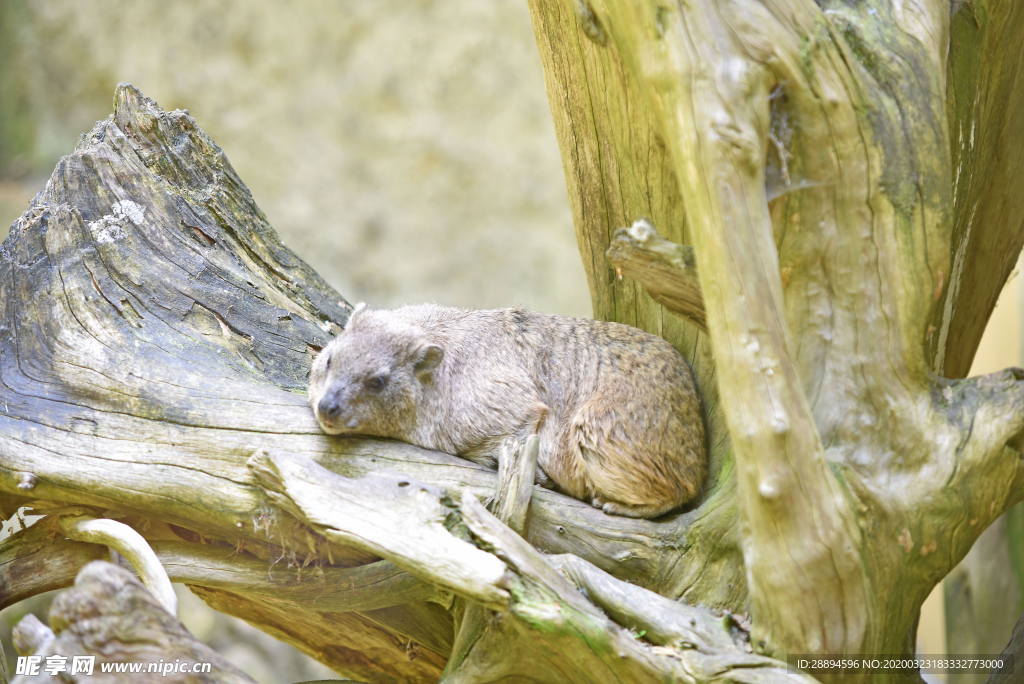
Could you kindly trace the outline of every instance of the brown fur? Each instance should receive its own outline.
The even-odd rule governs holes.
[[[425,304],[390,310],[369,310],[358,306],[343,332],[318,355],[311,372],[309,397],[322,430],[330,434],[356,434],[395,438],[493,466],[504,440],[540,434],[540,467],[561,489],[610,513],[634,517],[656,517],[679,506],[696,496],[706,475],[706,459],[700,403],[691,372],[684,358],[665,340],[622,324],[530,312],[521,309],[467,310]]]

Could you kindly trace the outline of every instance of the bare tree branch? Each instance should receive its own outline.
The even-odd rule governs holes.
[[[721,395],[737,463],[741,523],[745,531],[744,556],[749,576],[756,642],[761,649],[773,644],[782,652],[859,652],[872,638],[868,631],[867,587],[859,555],[860,531],[826,462],[817,422],[804,393],[786,313],[778,259],[765,192],[764,160],[769,120],[769,95],[775,84],[773,74],[762,65],[771,57],[783,64],[794,59],[785,46],[769,46],[750,35],[752,23],[776,22],[762,6],[748,3],[742,18],[709,2],[672,10],[607,1],[602,19],[622,52],[645,83],[650,103],[670,145],[695,246]],[[713,79],[700,78],[702,58],[714,55],[729,65]],[[660,46],[657,59],[639,53],[639,49],[653,40]],[[791,596],[784,608],[775,597],[784,586]],[[663,77],[670,64],[681,72],[679,79]],[[796,22],[806,19],[794,7]]]
[[[506,448],[499,462],[498,484],[493,501],[493,510],[496,517],[518,533],[524,534],[528,520],[530,505],[534,489],[534,481],[539,455],[539,438],[535,434],[527,439],[525,443]]]
[[[537,435],[532,435],[523,443],[505,444],[499,464],[499,483],[491,505],[496,517],[519,535],[523,535],[527,525],[539,450],[540,441]],[[481,665],[480,660],[489,660],[491,650],[500,646],[489,633],[489,627],[500,615],[480,605],[459,598],[453,607],[457,628],[451,653],[440,681],[457,680],[468,672],[487,668],[487,664]]]
[[[548,560],[574,583],[587,598],[619,624],[644,634],[646,640],[658,645],[670,646],[678,649],[695,648],[706,652],[715,649],[749,648],[749,635],[738,628],[733,635],[722,631],[722,619],[713,617],[705,611],[665,598],[636,586],[616,579],[587,562],[575,556],[566,555],[549,556]],[[752,656],[751,662],[765,661]],[[747,638],[739,638],[742,633]]]
[[[947,291],[936,314],[933,367],[945,377],[960,378],[967,375],[985,327],[1004,284],[1014,268],[1024,240],[1024,155],[1005,155],[1002,151],[1020,149],[1024,143],[1024,6],[1011,0],[973,0],[953,3],[950,31],[948,67],[943,72],[946,77],[946,112],[952,145],[953,191],[953,255]]]
[[[153,550],[140,534],[128,526],[113,520],[101,519],[86,515],[61,515],[58,522],[60,530],[72,540],[105,545],[117,552],[137,571],[143,584],[148,588],[164,608],[172,615],[177,615],[177,599],[167,574]]]
[[[384,560],[347,569],[320,564],[305,567],[283,560],[276,562],[254,557],[221,545],[192,543],[180,541],[149,541],[150,546],[171,580],[197,587],[224,590],[252,597],[263,597],[299,603],[320,612],[349,612],[372,611],[411,603],[432,602],[448,608],[453,597],[435,586],[419,580]],[[90,562],[107,556],[104,549],[96,544],[54,539],[57,519],[48,519],[9,537],[0,546],[0,609],[34,595],[71,586],[79,570]]]
[[[653,299],[671,311],[686,318],[706,333],[706,317],[693,248],[673,243],[661,237],[652,225],[645,220],[639,220],[629,228],[619,229],[614,235],[607,253],[609,259],[616,266],[620,276],[625,275],[639,282]]]
[[[258,452],[248,462],[259,484],[270,499],[328,538],[382,557],[418,576],[490,608],[504,608],[510,598],[504,587],[506,568],[499,560],[451,534],[445,526],[454,509],[454,502],[446,503],[444,492],[401,475],[377,473],[354,480],[339,477],[301,457],[289,458]],[[386,515],[379,509],[385,500],[391,508]]]

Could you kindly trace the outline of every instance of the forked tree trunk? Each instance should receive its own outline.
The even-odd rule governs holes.
[[[756,645],[772,653],[909,653],[919,607],[935,583],[960,559],[987,524],[1020,498],[1021,387],[1016,371],[955,383],[967,370],[989,313],[1024,239],[1024,178],[1021,174],[1024,10],[1011,2],[767,2],[728,0],[681,3],[531,1],[531,7],[596,315],[630,322],[663,335],[692,354],[704,389],[716,470],[735,471],[736,492],[723,497],[737,509],[745,577]],[[601,258],[617,228],[645,215],[671,241],[693,244],[710,335],[665,318],[660,308]],[[693,601],[722,602],[721,586],[706,591],[690,586],[684,595]],[[712,509],[727,482],[703,505]]]
[[[1017,370],[961,381],[985,319],[1024,239],[1023,145],[1024,8],[1004,0],[963,3],[941,3],[703,0],[684,3],[530,0],[579,238],[598,317],[628,322],[665,336],[692,359],[704,402],[712,465],[700,502],[657,521],[618,519],[556,493],[530,487],[532,445],[510,450],[499,475],[457,458],[395,443],[320,435],[303,396],[309,360],[346,318],[349,305],[281,245],[224,157],[185,112],[164,113],[129,87],[118,87],[114,116],[82,139],[11,233],[0,255],[0,484],[7,512],[29,503],[52,518],[0,546],[2,604],[66,584],[98,547],[57,538],[69,516],[112,516],[142,532],[172,579],[188,582],[210,604],[278,635],[353,678],[371,681],[658,681],[810,681],[773,659],[795,654],[911,654],[919,609],[928,593],[1004,510],[1023,498],[1024,381]],[[605,255],[617,230],[645,216],[675,247],[641,226],[618,237],[614,266]],[[913,673],[842,673],[843,682],[914,679]]]

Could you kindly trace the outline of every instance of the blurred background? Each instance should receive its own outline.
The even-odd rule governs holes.
[[[179,0],[173,3],[118,0],[1,0],[0,7],[0,220],[4,232],[44,183],[60,156],[71,153],[79,135],[110,114],[115,83],[128,80],[165,109],[188,109],[201,127],[220,145],[283,240],[347,298],[380,306],[427,301],[482,308],[523,304],[542,311],[589,315],[589,296],[575,241],[560,159],[525,0],[427,0],[263,1]]]
[[[546,312],[588,316],[591,310],[585,277],[576,247],[560,159],[525,0],[233,0],[178,0],[172,3],[119,0],[0,0],[0,238],[42,187],[59,157],[72,151],[79,135],[110,114],[115,83],[128,80],[166,109],[185,108],[224,151],[285,243],[351,301],[383,306],[423,301],[482,308],[522,304]],[[1005,517],[925,605],[919,636],[919,653],[999,653],[1023,607],[1017,576],[1024,578],[1024,560],[1010,555],[1007,535],[1024,524]],[[215,613],[180,586],[185,626],[262,683],[292,682],[333,676],[325,668],[240,621]],[[1019,279],[1010,280],[983,341],[974,372],[1021,364]],[[28,611],[45,620],[49,596],[42,596],[0,612],[0,638],[11,659],[10,628]]]

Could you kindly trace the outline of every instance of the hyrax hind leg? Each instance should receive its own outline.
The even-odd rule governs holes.
[[[593,491],[592,505],[603,510],[607,514],[638,518],[654,518],[675,509],[691,497],[687,488],[670,477],[659,477],[653,473],[637,473],[635,469],[628,471],[615,466],[614,461],[627,462],[630,454],[616,453],[606,448],[600,452],[581,445],[586,475]]]
[[[608,513],[630,517],[652,518],[667,513],[693,498],[700,490],[706,471],[702,424],[698,411],[687,411],[685,407],[666,405],[636,405],[636,398],[623,397],[624,401],[612,403],[604,397],[581,406],[571,424],[592,504]]]

